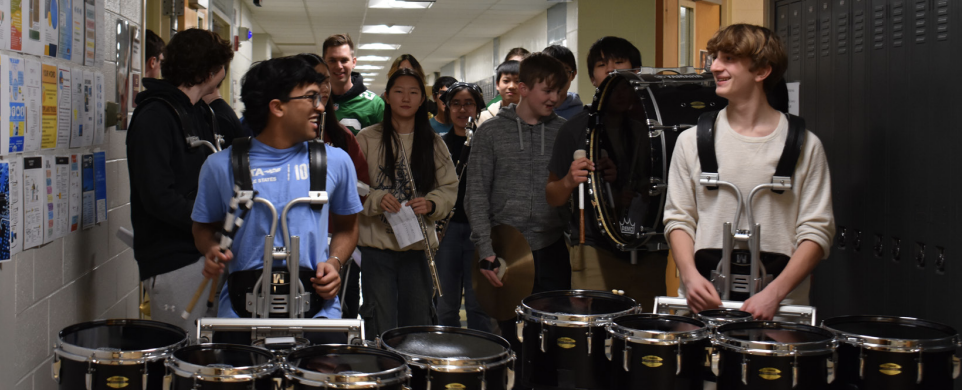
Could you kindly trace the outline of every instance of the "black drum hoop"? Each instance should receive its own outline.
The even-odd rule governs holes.
[[[709,329],[704,322],[693,318],[673,315],[653,314],[635,314],[614,318],[608,328],[608,333],[613,339],[624,340],[631,343],[650,345],[675,345],[695,341],[708,339],[710,335]],[[627,321],[635,319],[646,319],[667,320],[685,323],[699,327],[699,329],[684,331],[668,331],[637,329],[619,323],[619,321]]]
[[[181,328],[174,325],[157,321],[133,319],[109,319],[84,322],[68,326],[60,331],[54,353],[59,357],[74,361],[81,362],[96,360],[97,364],[112,365],[142,365],[146,363],[165,359],[174,351],[189,345],[188,333]],[[111,327],[114,326],[136,326],[153,328],[183,335],[182,340],[170,345],[141,350],[121,350],[95,349],[78,346],[65,341],[66,337],[79,331],[101,327]]]
[[[749,321],[725,324],[717,328],[717,333],[713,344],[717,348],[723,349],[743,354],[762,356],[788,356],[797,357],[819,355],[835,352],[836,343],[834,334],[822,328],[802,324],[773,321]],[[825,336],[824,341],[788,343],[765,341],[752,341],[733,338],[726,335],[727,331],[742,330],[749,330],[752,329],[795,330],[819,334]]]
[[[962,346],[962,342],[958,333],[954,328],[940,323],[911,317],[860,315],[832,317],[822,321],[821,327],[835,334],[839,342],[870,350],[889,352],[915,353],[924,352],[932,352],[954,350]],[[888,338],[854,334],[834,329],[841,324],[857,322],[870,322],[887,323],[917,327],[925,327],[943,332],[950,336],[931,339],[908,339]]]
[[[516,311],[520,319],[550,326],[571,327],[595,327],[608,325],[614,318],[635,313],[639,310],[637,302],[632,298],[602,291],[586,290],[560,290],[558,291],[550,291],[534,294],[522,300]],[[629,309],[610,313],[588,314],[556,313],[547,312],[532,308],[529,304],[531,301],[551,297],[569,297],[603,298],[618,301],[629,305]]]
[[[422,368],[440,372],[476,372],[480,369],[488,369],[508,364],[515,359],[509,342],[502,337],[495,335],[491,333],[457,327],[443,326],[406,326],[385,331],[377,341],[379,347],[386,350],[404,357],[408,364]],[[427,333],[440,334],[445,333],[471,336],[490,341],[504,348],[503,352],[499,354],[477,358],[469,358],[457,357],[447,358],[423,355],[400,350],[389,344],[386,340],[390,340],[396,337],[416,333]]]
[[[286,374],[299,384],[338,388],[370,388],[370,386],[389,386],[407,383],[411,376],[410,370],[404,357],[397,353],[372,347],[349,345],[317,345],[299,349],[291,353],[283,365]],[[399,366],[388,370],[370,373],[353,372],[349,373],[323,373],[298,367],[292,363],[300,359],[313,356],[324,355],[334,353],[338,354],[355,353],[360,353],[393,359],[399,362]]]

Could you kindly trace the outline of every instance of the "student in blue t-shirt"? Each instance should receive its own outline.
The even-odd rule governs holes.
[[[307,141],[318,137],[320,117],[331,91],[329,80],[317,73],[302,59],[286,57],[261,62],[252,66],[243,79],[241,98],[245,105],[245,118],[256,136],[251,141],[249,160],[252,181],[256,196],[270,201],[276,207],[279,218],[284,207],[291,199],[308,196],[310,175]],[[357,214],[363,209],[357,193],[355,168],[349,156],[339,148],[326,146],[327,174],[326,189],[330,200],[320,211],[314,210],[307,204],[293,206],[287,216],[291,236],[300,236],[300,265],[317,271],[311,282],[314,290],[323,300],[321,308],[313,317],[341,318],[340,307],[337,297],[341,283],[338,272],[354,251],[358,237]],[[209,277],[221,274],[226,266],[229,273],[263,268],[264,237],[270,233],[271,215],[266,206],[256,203],[236,232],[231,250],[221,254],[217,235],[229,210],[229,202],[233,196],[233,173],[230,161],[232,147],[208,157],[201,171],[199,187],[192,215],[196,247],[206,256],[204,275]],[[226,286],[221,295],[218,312],[220,317],[239,317],[232,307],[228,293],[230,286]],[[285,245],[278,219],[278,230],[274,239],[275,248]],[[274,261],[274,267],[283,266],[283,261]],[[329,231],[331,235],[330,248],[327,239]]]

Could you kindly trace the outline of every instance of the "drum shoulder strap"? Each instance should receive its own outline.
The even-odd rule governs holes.
[[[805,140],[806,132],[806,125],[803,118],[790,114],[786,114],[789,122],[788,134],[785,145],[775,171],[773,183],[776,177],[792,177],[796,168]],[[772,190],[777,193],[781,193],[784,191],[778,190]]]
[[[249,154],[251,147],[251,137],[239,137],[234,139],[231,148],[231,163],[233,174],[235,187],[243,191],[252,191],[253,189],[249,160]]]
[[[160,102],[165,104],[174,114],[175,119],[185,138],[185,139],[196,136],[196,135],[192,127],[183,119],[189,116],[189,113],[182,107],[173,103],[165,97],[159,96],[153,96],[138,104],[138,107],[135,111],[135,115],[143,109],[147,104],[154,102]],[[131,123],[133,123],[133,119],[132,117]]]
[[[716,157],[714,140],[715,124],[719,111],[705,112],[699,116],[696,135],[698,154],[702,173],[709,173],[718,174],[718,165]],[[709,190],[714,190],[719,187],[710,185]]]
[[[326,149],[325,145],[322,141],[316,140],[308,141],[309,155],[310,179],[310,191],[326,191],[327,168]],[[312,209],[319,211],[324,205],[311,205]]]

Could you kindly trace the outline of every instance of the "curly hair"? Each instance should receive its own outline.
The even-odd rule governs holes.
[[[164,49],[164,60],[161,65],[161,70],[164,80],[176,86],[182,86],[189,87],[201,84],[208,79],[211,75],[228,66],[233,58],[234,52],[231,44],[214,32],[194,28],[183,31],[174,35]]]
[[[788,66],[788,60],[783,43],[779,37],[770,30],[764,27],[746,24],[735,24],[718,31],[709,41],[707,45],[708,54],[717,55],[720,51],[734,56],[747,58],[751,61],[750,72],[769,66],[771,67],[771,72],[762,83],[766,92],[770,91],[781,81]]]
[[[320,84],[325,82],[326,78],[322,75],[317,73],[309,63],[293,55],[292,57],[284,57],[258,62],[252,65],[241,81],[241,99],[245,106],[243,113],[245,117],[245,121],[250,127],[255,136],[260,134],[266,126],[270,113],[269,103],[275,99],[285,102],[290,100],[289,95],[295,88],[311,84]]]

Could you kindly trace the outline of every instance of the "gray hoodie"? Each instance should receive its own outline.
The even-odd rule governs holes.
[[[542,249],[560,239],[566,223],[563,209],[547,205],[545,189],[548,177],[548,165],[559,128],[565,120],[553,113],[535,125],[528,125],[517,116],[515,103],[501,109],[495,117],[483,123],[475,133],[472,142],[467,175],[467,191],[464,202],[472,231],[471,238],[477,247],[481,259],[494,255],[490,233],[492,227],[503,224],[515,227],[523,234],[532,250]]]

